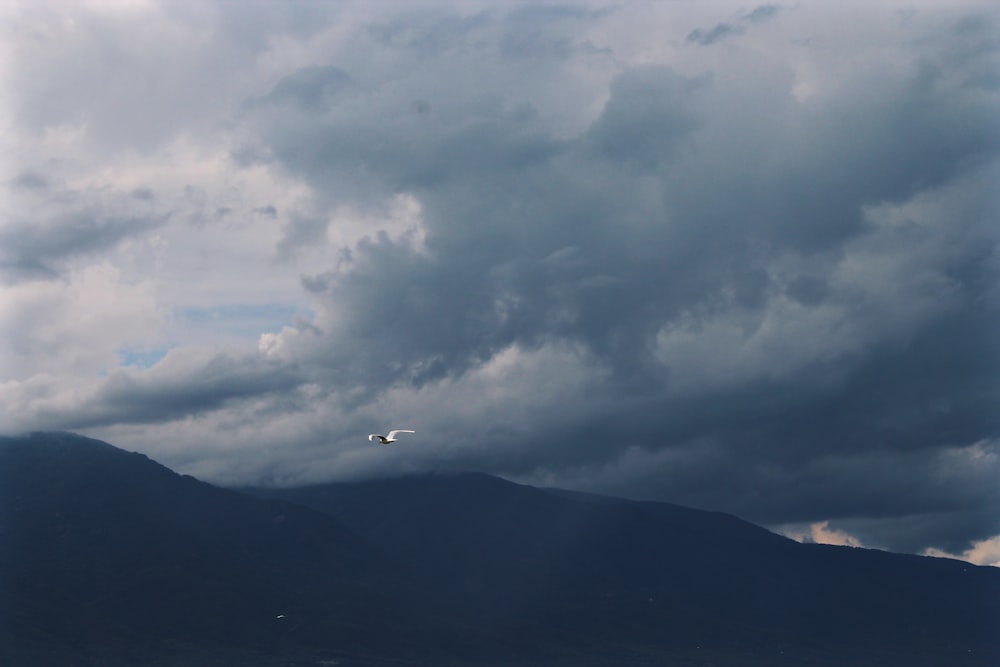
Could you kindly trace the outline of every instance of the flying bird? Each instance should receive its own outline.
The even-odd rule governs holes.
[[[413,430],[399,429],[397,430],[392,430],[385,436],[378,434],[370,434],[367,438],[371,441],[378,440],[380,444],[388,445],[396,441],[396,435],[399,433],[416,433]]]

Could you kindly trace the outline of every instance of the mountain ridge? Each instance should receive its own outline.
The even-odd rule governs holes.
[[[398,622],[391,608],[406,608],[405,582],[392,581],[391,570],[362,539],[326,515],[280,501],[254,498],[177,474],[145,456],[71,434],[34,433],[21,439],[0,438],[0,587],[7,599],[4,625],[15,629],[9,665],[22,653],[31,654],[28,665],[42,664],[50,652],[54,664],[62,664],[67,651],[77,660],[118,660],[135,665],[182,647],[237,650],[237,654],[269,655],[292,635],[305,642],[338,643],[347,651],[361,651],[375,633],[359,626],[358,619],[391,628]],[[291,619],[313,616],[311,626],[278,627],[278,615]],[[144,641],[156,645],[152,653],[142,650]],[[327,605],[329,598],[347,601],[345,605]]]
[[[1000,615],[1000,571],[956,561],[795,542],[730,515],[677,506],[530,487],[480,473],[438,474],[284,489],[223,489],[171,471],[147,457],[71,433],[40,433],[0,440],[0,657],[7,666],[128,665],[216,664],[305,665],[333,659],[344,665],[638,665],[642,664],[729,665],[990,665],[1000,663],[995,628]]]
[[[928,619],[961,635],[963,629],[950,612],[936,611],[919,598],[933,586],[915,584],[921,573],[940,570],[955,575],[974,567],[962,562],[827,545],[802,545],[730,515],[661,503],[589,497],[584,511],[564,494],[498,480],[491,483],[492,494],[443,518],[445,511],[478,474],[421,476],[280,490],[252,490],[324,511],[343,521],[385,553],[406,553],[418,577],[455,596],[493,594],[486,604],[502,605],[499,610],[479,610],[490,623],[504,622],[504,609],[522,609],[539,591],[554,602],[541,613],[560,613],[595,602],[586,595],[573,595],[573,589],[597,592],[612,602],[588,632],[599,636],[607,626],[620,632],[640,628],[680,642],[686,636],[710,643],[721,639],[705,627],[718,620],[726,624],[726,632],[752,644],[767,626],[817,636],[821,642],[847,641],[867,645],[879,644],[878,628],[894,641],[920,641],[909,635],[910,623],[891,622],[896,603],[877,594],[886,581],[898,589],[899,606],[920,610]],[[950,591],[947,584],[933,591],[943,610],[975,595],[970,590]],[[816,596],[865,602],[846,615],[815,601]],[[490,533],[471,541],[492,546],[449,561],[449,554],[465,554],[464,543],[484,525]],[[440,495],[428,497],[421,480],[437,480]],[[394,508],[400,505],[412,509],[404,526]],[[538,501],[527,511],[517,511],[518,503],[531,497]],[[829,581],[823,574],[826,566],[833,567]],[[997,605],[988,608],[996,620]]]

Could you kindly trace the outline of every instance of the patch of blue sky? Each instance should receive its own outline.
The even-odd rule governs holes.
[[[313,312],[300,306],[288,304],[241,304],[237,303],[205,307],[192,307],[180,308],[174,311],[174,319],[182,328],[200,330],[208,329],[216,334],[246,339],[254,339],[263,333],[279,331],[282,327],[294,324],[297,318],[312,319]]]
[[[117,352],[121,366],[147,369],[153,366],[165,357],[170,348],[153,348],[149,349],[135,348],[123,348]]]

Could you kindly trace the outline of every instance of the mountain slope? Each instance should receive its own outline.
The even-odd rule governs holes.
[[[75,664],[118,660],[130,665],[167,652],[233,650],[252,655],[279,654],[289,642],[353,651],[369,649],[377,622],[382,631],[400,622],[392,610],[405,607],[398,594],[401,589],[382,559],[355,534],[325,515],[276,501],[264,501],[180,476],[141,455],[126,453],[107,444],[68,434],[34,434],[24,438],[0,438],[0,600],[0,629],[6,636],[0,652],[7,651],[7,664],[17,664],[18,656],[29,656],[24,664],[41,665],[45,655],[55,665],[72,655]],[[387,654],[393,653],[391,642],[382,643]]]
[[[1000,570],[953,561],[796,543],[731,516],[658,503],[641,503],[519,485],[484,475],[435,475],[284,490],[229,491],[178,475],[145,457],[71,434],[36,434],[0,440],[0,664],[11,667],[157,665],[314,665],[335,660],[342,665],[546,665],[698,665],[895,666],[1000,664],[996,629],[1000,615]]]
[[[996,630],[1000,625],[1000,570],[947,560],[899,555],[869,550],[798,544],[731,516],[659,503],[643,503],[525,487],[482,474],[424,476],[293,489],[252,491],[323,511],[345,523],[419,580],[461,603],[469,617],[516,634],[534,633],[575,638],[578,645],[597,647],[623,644],[654,655],[665,646],[674,651],[695,651],[698,646],[713,646],[745,660],[777,660],[782,651],[802,662],[827,656],[854,661],[877,655],[882,664],[990,664],[1000,653]]]

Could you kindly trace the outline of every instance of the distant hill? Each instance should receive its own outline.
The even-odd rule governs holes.
[[[405,583],[398,581],[379,554],[357,535],[326,515],[277,500],[263,500],[177,474],[143,456],[75,435],[57,433],[0,439],[0,665],[94,665],[175,664],[192,664],[191,656],[204,656],[208,664],[263,664],[301,645],[329,649],[328,654],[363,654],[372,647],[389,657],[412,641]]]
[[[263,497],[279,498],[324,512],[348,525],[417,580],[445,593],[478,622],[505,628],[512,636],[571,637],[576,646],[627,647],[639,655],[692,659],[705,649],[717,651],[705,664],[788,664],[917,665],[1000,664],[1000,569],[976,567],[963,562],[833,546],[799,544],[729,515],[661,503],[637,502],[523,486],[480,474],[422,476],[291,489],[247,490]]]
[[[143,456],[72,434],[46,433],[0,439],[0,664],[18,667],[57,665],[530,665],[893,665],[1000,665],[1000,570],[953,561],[846,548],[798,544],[731,516],[660,503],[643,503],[518,485],[482,474],[421,476],[293,489],[221,489],[175,473]]]

